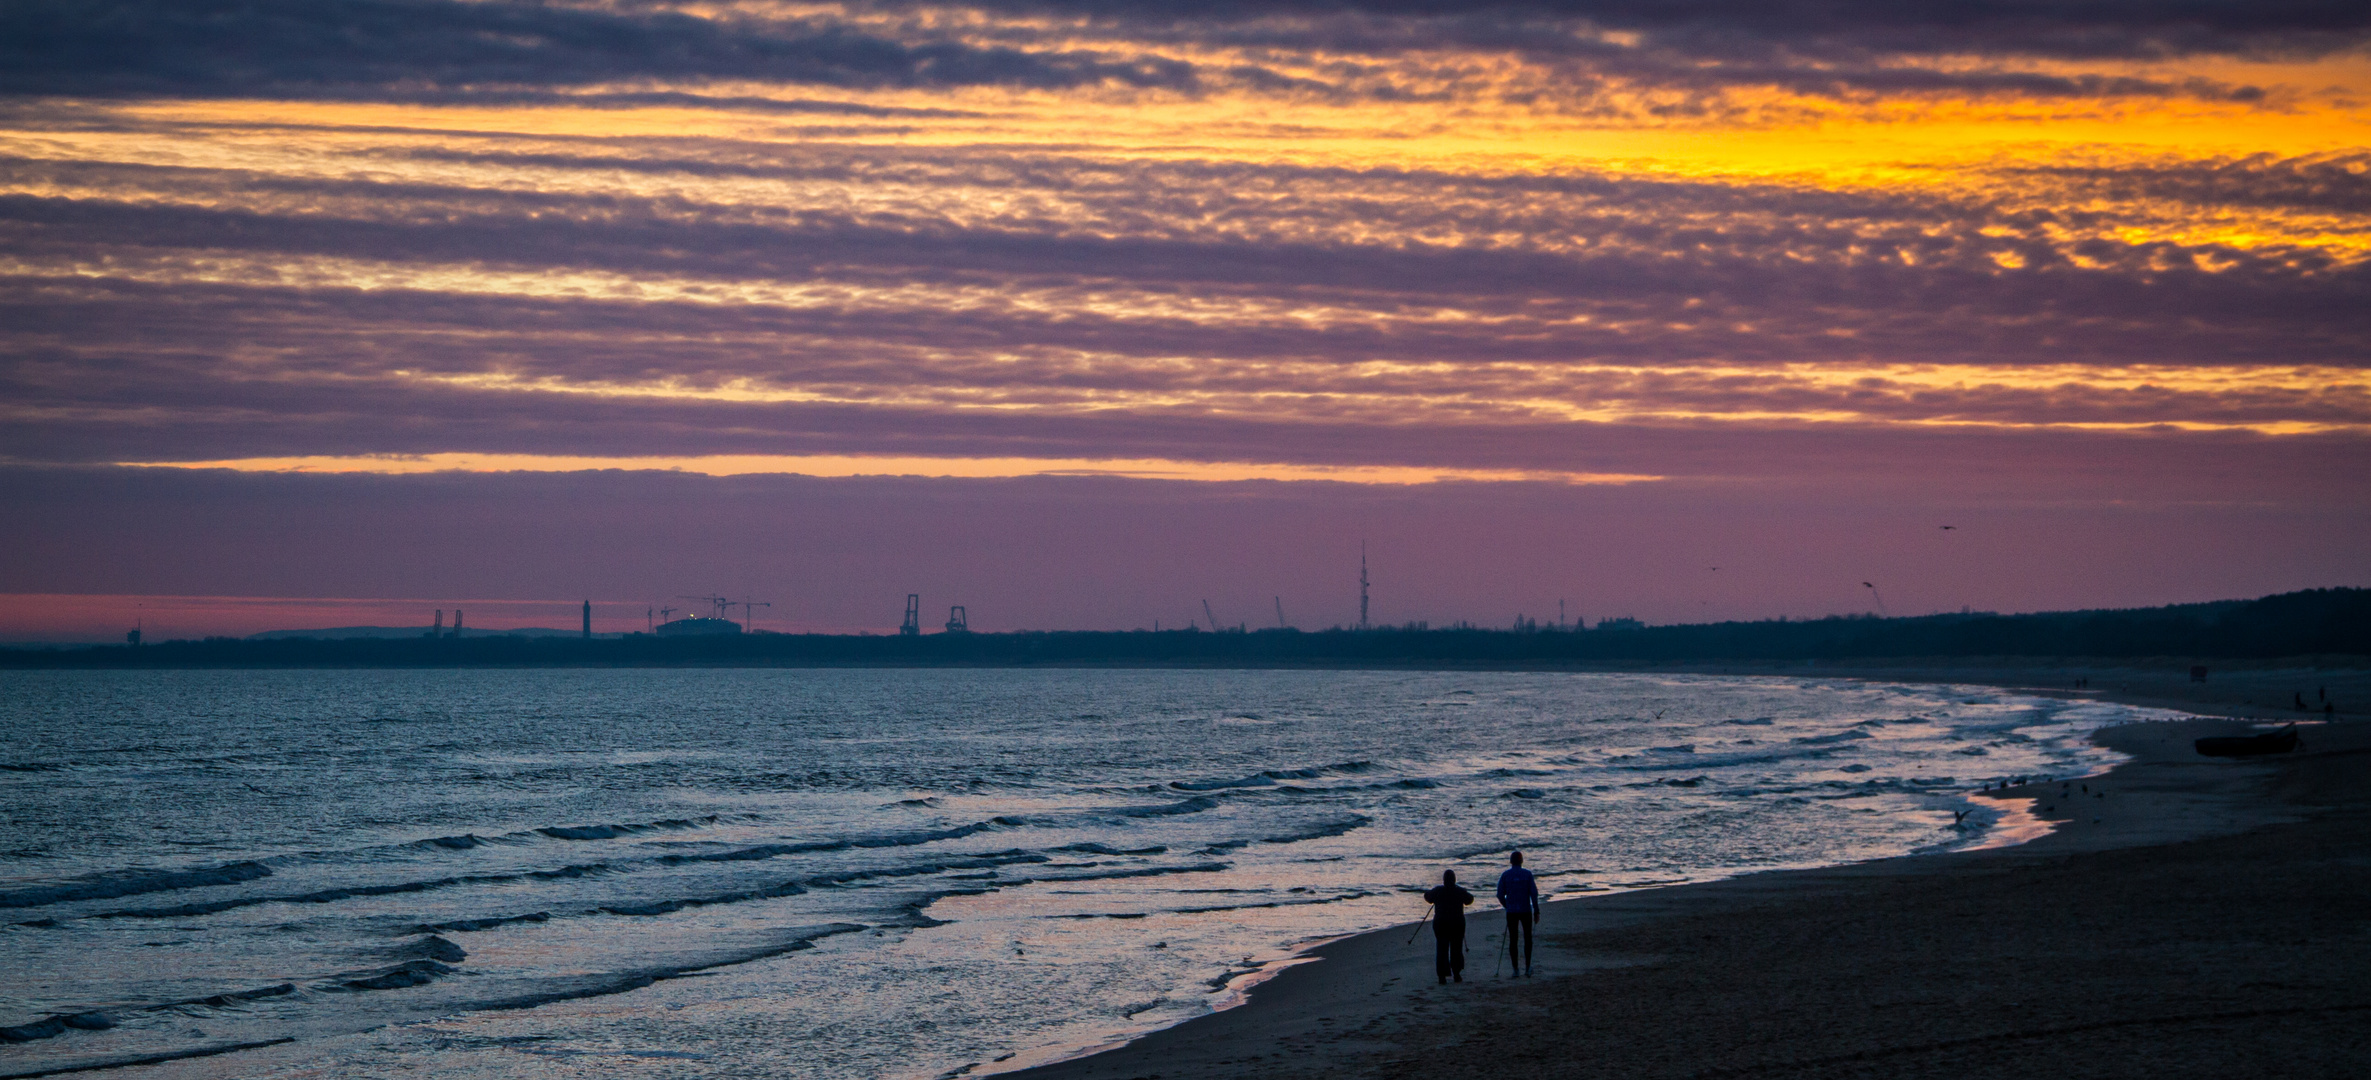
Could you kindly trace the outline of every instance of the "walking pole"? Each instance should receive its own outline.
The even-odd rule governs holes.
[[[1415,941],[1417,936],[1428,922],[1433,912],[1433,908],[1428,904],[1426,915],[1420,922],[1418,927],[1413,931],[1407,943],[1411,944]]]

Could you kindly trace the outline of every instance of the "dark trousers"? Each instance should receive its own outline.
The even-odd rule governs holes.
[[[1523,970],[1530,966],[1532,953],[1532,931],[1534,916],[1528,912],[1507,912],[1507,945],[1509,958],[1518,963]],[[1521,939],[1520,954],[1516,951],[1518,933]]]
[[[1465,941],[1465,926],[1462,922],[1455,924],[1435,924],[1436,950],[1436,972],[1438,977],[1445,979],[1461,971],[1465,965],[1464,947]]]

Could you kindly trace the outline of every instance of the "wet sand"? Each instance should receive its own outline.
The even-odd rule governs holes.
[[[2371,722],[2307,725],[2299,754],[2241,761],[2196,756],[2191,739],[2251,729],[2238,721],[2199,719],[2111,728],[2100,740],[2136,759],[2091,780],[2010,789],[1991,795],[2055,831],[2017,846],[1560,900],[1543,915],[1535,979],[1492,977],[1497,911],[1478,911],[1466,984],[1434,985],[1429,938],[1401,927],[1336,941],[1253,991],[1248,1003],[1096,1055],[1020,1073],[1033,1080],[1266,1076],[1431,1076],[1451,1068],[1522,1077],[1877,1076],[2371,1076],[2371,847]],[[2113,695],[2178,708],[2187,674]],[[1931,681],[2038,683],[2029,669],[1986,680],[1965,671]],[[2252,693],[2294,679],[2294,671],[2271,669]],[[1914,681],[1895,668],[1885,673],[1825,671]]]

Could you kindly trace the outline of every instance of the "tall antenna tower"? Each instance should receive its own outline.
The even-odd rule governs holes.
[[[1360,589],[1359,606],[1359,629],[1364,630],[1370,628],[1369,617],[1369,582],[1366,551],[1366,544],[1362,540],[1359,582]]]

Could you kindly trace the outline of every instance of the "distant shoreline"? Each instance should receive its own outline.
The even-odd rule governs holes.
[[[2330,588],[2235,601],[2141,609],[2021,614],[1963,613],[1894,618],[1856,617],[1650,626],[1623,619],[1588,629],[1527,623],[1508,629],[1424,625],[1304,631],[1288,627],[1216,630],[952,632],[914,635],[727,633],[694,635],[634,634],[621,637],[500,635],[315,638],[277,631],[269,638],[223,638],[57,649],[0,649],[0,668],[347,668],[764,666],[1126,667],[1495,670],[1811,669],[1996,668],[2131,666],[2260,666],[2267,662],[2346,668],[2371,667],[2371,589]]]

